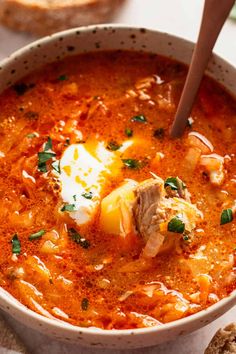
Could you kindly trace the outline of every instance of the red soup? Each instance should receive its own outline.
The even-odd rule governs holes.
[[[83,327],[94,326],[105,329],[119,329],[155,326],[185,317],[204,309],[230,294],[236,287],[235,229],[236,193],[236,101],[215,82],[205,77],[183,137],[173,140],[168,135],[186,75],[186,67],[180,63],[155,55],[118,51],[85,54],[49,65],[29,76],[0,95],[0,245],[0,285],[30,309],[49,317],[55,317]]]

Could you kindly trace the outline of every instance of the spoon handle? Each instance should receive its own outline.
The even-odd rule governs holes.
[[[187,120],[189,116],[202,79],[206,67],[212,52],[212,50],[220,32],[235,2],[235,0],[205,0],[205,1],[201,25],[197,42],[195,46],[189,70],[174,120],[170,133],[172,137],[179,137],[182,135],[187,123]]]

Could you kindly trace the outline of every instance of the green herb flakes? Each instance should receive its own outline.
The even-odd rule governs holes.
[[[64,81],[68,80],[68,76],[64,74],[62,75],[61,75],[56,79],[59,81]]]
[[[185,225],[179,217],[178,214],[177,216],[171,219],[168,224],[168,231],[176,233],[184,233],[185,229]]]
[[[139,169],[142,165],[142,164],[139,160],[133,159],[122,159],[122,161],[125,167],[132,169]]]
[[[81,246],[82,248],[87,249],[90,247],[90,242],[80,235],[78,231],[73,228],[70,228],[68,231],[68,233],[72,240]]]
[[[52,149],[52,140],[49,136],[48,139],[46,143],[45,144],[44,150],[45,152]]]
[[[91,199],[93,198],[93,195],[91,191],[87,192],[86,192],[82,194],[83,197],[90,200]]]
[[[143,115],[138,115],[131,118],[132,123],[133,122],[147,123],[147,120],[145,116]]]
[[[14,234],[14,235],[11,241],[12,243],[12,253],[18,255],[20,254],[21,250],[21,244],[17,234]]]
[[[63,212],[65,211],[69,212],[76,211],[76,207],[75,204],[67,204],[65,205],[61,208],[62,213]]]
[[[39,161],[38,159],[40,165],[41,164],[42,164],[46,162],[56,155],[54,152],[50,152],[44,151],[43,152],[39,152],[38,155]]]
[[[133,130],[129,128],[126,128],[125,131],[125,135],[126,133],[127,137],[132,137],[133,135]]]
[[[60,164],[60,160],[57,160],[52,163],[52,167],[59,175],[61,173]]]
[[[171,189],[173,191],[177,191],[179,196],[182,198],[184,197],[184,189],[186,189],[186,186],[182,180],[178,177],[169,177],[165,180],[164,185],[165,188],[168,192],[168,189]]]
[[[83,311],[87,311],[89,306],[89,300],[87,298],[83,298],[81,302],[81,307]]]
[[[229,208],[224,210],[223,210],[221,214],[220,225],[223,225],[229,223],[233,221],[233,212],[231,208]]]
[[[121,146],[121,145],[114,141],[110,141],[107,146],[106,148],[109,150],[114,151],[118,150]]]
[[[52,141],[50,137],[48,137],[47,143],[46,141],[44,148],[44,151],[38,153],[38,169],[39,171],[44,173],[47,172],[47,168],[46,163],[48,161],[57,155],[53,152],[51,151],[47,151],[52,149]]]
[[[189,239],[190,239],[188,235],[184,234],[183,237],[184,242],[185,241],[189,241]]]
[[[35,240],[40,238],[46,233],[45,230],[41,230],[37,232],[30,235],[29,238],[30,241]]]
[[[169,187],[173,190],[178,190],[178,185],[177,178],[174,177],[170,177],[166,179],[164,185],[165,188]]]

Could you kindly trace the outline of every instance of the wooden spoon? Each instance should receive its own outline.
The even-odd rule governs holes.
[[[195,46],[189,70],[174,120],[170,133],[172,137],[180,137],[183,133],[195,99],[206,67],[212,52],[212,50],[220,32],[236,0],[205,0],[204,8],[200,30],[197,42]]]

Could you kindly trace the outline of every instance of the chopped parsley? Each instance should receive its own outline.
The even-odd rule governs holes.
[[[133,159],[122,159],[122,161],[125,167],[132,169],[139,169],[142,165],[142,164],[139,160]]]
[[[182,221],[178,215],[177,216],[171,219],[168,224],[168,231],[176,233],[184,233],[185,229],[185,225]]]
[[[49,160],[53,157],[55,157],[56,154],[54,152],[42,151],[44,152],[39,152],[38,155],[39,161],[38,159],[39,165],[43,164]]]
[[[163,128],[159,128],[155,130],[153,134],[154,137],[160,139],[162,139],[164,137],[165,133]]]
[[[52,149],[52,140],[49,136],[48,139],[46,143],[45,144],[44,151],[47,151]]]
[[[164,186],[168,193],[168,190],[177,191],[179,196],[182,197],[184,196],[184,189],[186,189],[186,186],[182,180],[178,177],[168,177],[165,181]]]
[[[61,173],[60,164],[60,160],[57,160],[52,163],[52,167],[56,172],[60,174]]]
[[[45,230],[41,230],[37,232],[30,235],[29,238],[30,241],[38,239],[42,237],[46,232]]]
[[[76,207],[75,204],[67,204],[65,205],[61,208],[62,213],[63,212],[65,211],[69,212],[76,211]]]
[[[147,123],[147,120],[145,116],[143,115],[136,115],[138,116],[133,116],[131,119],[132,122],[134,122]]]
[[[166,179],[164,185],[165,188],[169,187],[173,190],[178,190],[178,185],[177,178],[174,177],[170,177]]]
[[[114,151],[118,150],[121,146],[121,145],[114,141],[110,141],[107,146],[107,149],[113,151]]]
[[[73,200],[76,201],[77,199],[76,195],[73,195]]]
[[[68,231],[68,233],[72,240],[81,246],[82,248],[87,249],[90,247],[90,242],[80,235],[78,231],[73,228],[70,228]]]
[[[182,180],[178,177],[168,177],[165,181],[164,186],[165,188],[169,187],[173,190],[179,190],[179,188],[185,189],[186,187],[186,186]]]
[[[93,195],[91,191],[87,192],[85,192],[81,194],[84,198],[89,199],[89,200],[93,198]]]
[[[87,298],[83,298],[81,302],[81,307],[83,311],[87,311],[89,306],[89,300]]]
[[[18,255],[20,254],[21,250],[21,244],[17,234],[14,234],[14,235],[11,241],[12,243],[12,253]]]
[[[189,241],[190,238],[189,237],[187,234],[183,234],[183,240],[185,241]]]
[[[233,212],[231,208],[230,208],[223,210],[221,214],[220,224],[222,225],[225,224],[229,223],[233,221]]]
[[[41,172],[47,172],[47,169],[46,162],[56,156],[56,155],[57,154],[52,151],[47,151],[52,149],[52,141],[50,137],[49,136],[47,142],[46,142],[44,147],[44,151],[38,153],[38,170]]]
[[[133,130],[129,128],[126,128],[125,131],[125,135],[126,133],[127,137],[132,137],[133,135]]]
[[[63,81],[68,80],[68,76],[64,74],[62,75],[61,75],[56,79],[59,81]]]

